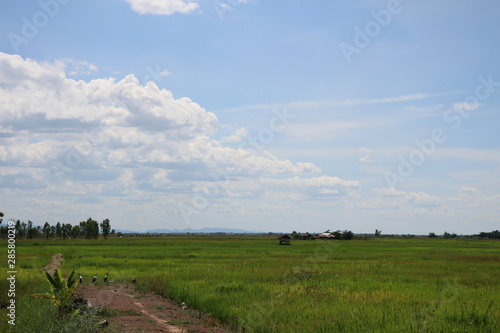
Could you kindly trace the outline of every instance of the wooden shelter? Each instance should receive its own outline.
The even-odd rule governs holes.
[[[290,241],[291,239],[291,237],[290,236],[286,234],[283,234],[278,237],[279,243],[279,245],[291,245]]]

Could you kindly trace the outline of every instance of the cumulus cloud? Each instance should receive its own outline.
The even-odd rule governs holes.
[[[195,2],[188,2],[181,0],[124,0],[130,4],[132,9],[137,12],[141,14],[169,15],[171,15],[177,12],[184,14],[188,14],[193,12],[199,8],[199,5]]]
[[[65,67],[65,72],[67,72],[69,77],[70,76],[82,75],[88,75],[94,72],[97,72],[98,70],[97,66],[86,61],[76,60],[71,58],[61,60]]]
[[[462,187],[459,192],[461,195],[468,196],[477,196],[481,195],[480,191],[478,189],[469,187]]]
[[[223,138],[222,137],[221,142],[227,143],[226,142],[230,143],[231,142],[240,142],[245,138],[248,136],[249,132],[243,127],[242,127],[238,129],[235,132],[229,136]]]
[[[22,187],[31,182],[38,187],[49,184],[47,174],[68,181],[126,182],[107,191],[96,189],[97,193],[119,195],[131,190],[131,186],[137,191],[162,191],[166,192],[185,191],[190,185],[184,181],[210,181],[210,173],[215,170],[230,170],[238,177],[265,177],[280,174],[304,175],[321,171],[314,164],[297,162],[277,158],[267,151],[257,155],[243,149],[224,147],[223,142],[235,142],[244,138],[249,133],[242,127],[231,136],[219,141],[210,138],[218,128],[218,117],[186,97],[174,98],[170,91],[159,89],[152,80],[143,86],[132,74],[118,81],[112,78],[95,79],[89,82],[76,81],[66,76],[67,67],[57,61],[53,63],[40,63],[14,55],[0,53],[0,160],[3,166],[22,167],[24,171],[12,170],[2,175],[3,185]],[[125,174],[129,175],[126,180],[120,176]]]
[[[324,176],[308,178],[296,177],[285,179],[273,179],[265,181],[266,185],[271,189],[275,191],[285,191],[293,194],[294,197],[299,200],[305,199],[312,200],[328,200],[351,195],[359,189],[360,185],[359,181],[351,181],[340,179],[341,178],[322,175]]]
[[[364,209],[377,210],[398,210],[410,212],[417,208],[425,210],[431,210],[443,205],[443,199],[439,197],[433,196],[423,192],[408,192],[397,190],[393,188],[376,188],[372,190],[377,194],[376,198],[366,200],[353,203],[350,207],[356,207]]]

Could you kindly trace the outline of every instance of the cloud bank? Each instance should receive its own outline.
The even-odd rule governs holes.
[[[117,197],[134,194],[137,198],[153,193],[187,195],[201,183],[214,181],[209,175],[214,172],[231,169],[233,192],[227,191],[226,196],[240,196],[238,188],[253,181],[257,193],[295,190],[310,198],[324,198],[346,195],[353,185],[338,178],[307,178],[321,170],[313,164],[280,159],[265,151],[256,154],[241,148],[231,148],[223,144],[242,141],[249,133],[242,127],[232,135],[218,141],[211,137],[218,129],[218,117],[187,97],[174,98],[171,92],[157,87],[151,80],[143,87],[134,75],[129,75],[120,80],[109,78],[96,79],[89,82],[79,81],[67,77],[65,62],[41,63],[15,55],[0,53],[0,135],[1,187],[11,189],[43,189],[67,195],[90,196],[97,202],[106,196]]]
[[[168,15],[176,13],[188,14],[193,12],[197,10],[200,6],[195,2],[186,2],[182,0],[124,0],[130,4],[133,10],[140,14]]]

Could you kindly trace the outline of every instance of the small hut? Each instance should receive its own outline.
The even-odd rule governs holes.
[[[312,237],[312,235],[308,233],[304,233],[306,234],[303,234],[300,236],[302,240],[310,240]]]
[[[290,241],[291,239],[291,237],[286,234],[283,234],[278,237],[279,243],[279,245],[291,245]]]

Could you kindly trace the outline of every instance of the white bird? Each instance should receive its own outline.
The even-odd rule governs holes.
[[[104,282],[107,282],[108,277],[108,273],[106,273],[106,276],[104,278]]]
[[[79,275],[79,282],[82,283],[83,282],[83,278],[80,272]]]
[[[97,278],[97,274],[95,274],[93,278],[92,283],[96,282]]]

